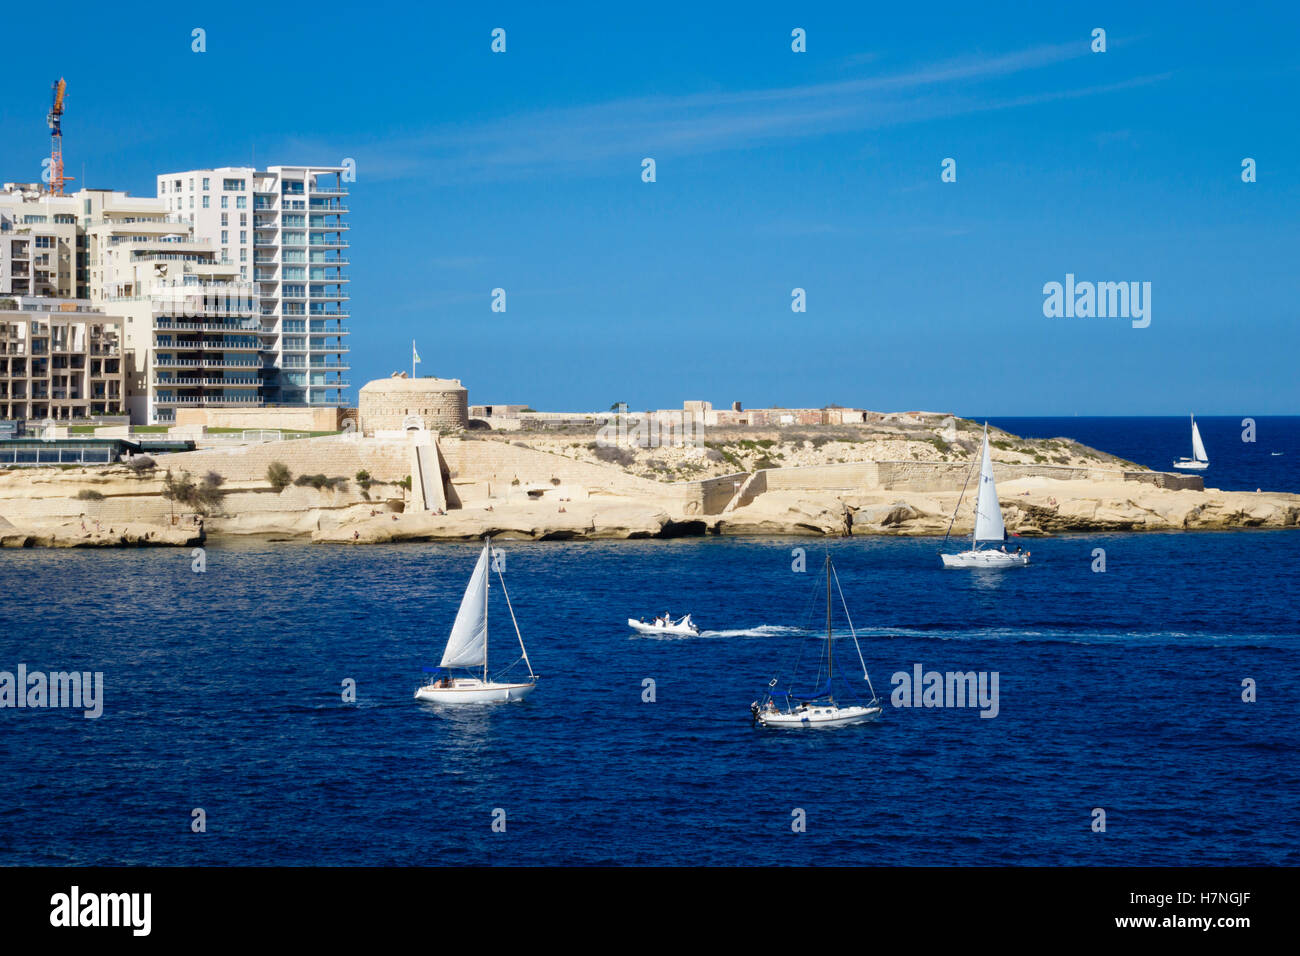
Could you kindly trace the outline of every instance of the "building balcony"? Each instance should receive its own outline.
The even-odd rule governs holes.
[[[311,235],[308,244],[311,246],[321,246],[335,248],[346,248],[349,246],[348,242],[340,237],[332,238],[325,236]]]
[[[155,357],[153,361],[154,367],[161,368],[261,368],[261,363],[256,361],[239,359],[233,360],[218,359],[214,357],[194,358],[171,358],[163,359]]]
[[[164,406],[183,405],[197,406],[198,405],[219,407],[225,405],[254,405],[262,402],[259,396],[238,397],[226,396],[171,396],[167,397],[157,396],[153,399],[155,404]]]
[[[349,191],[341,187],[323,187],[316,185],[310,191],[311,196],[339,196],[341,197],[349,195]]]
[[[155,374],[152,378],[152,384],[157,387],[198,387],[203,388],[226,387],[259,387],[263,382],[257,377],[224,378],[187,376],[183,377],[168,377]]]
[[[236,323],[211,321],[207,322],[198,322],[156,317],[153,323],[153,329],[163,331],[195,331],[217,333],[254,333],[260,331],[260,326],[247,321]]]

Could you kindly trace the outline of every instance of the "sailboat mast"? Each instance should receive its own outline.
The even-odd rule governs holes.
[[[483,680],[485,684],[488,679],[488,610],[489,606],[488,593],[490,589],[490,582],[491,552],[490,539],[484,543],[487,549],[489,565],[484,577],[484,649]]]
[[[826,559],[826,576],[827,580],[826,607],[827,647],[828,661],[828,688],[833,674],[833,652],[831,618],[831,560],[828,553]]]
[[[976,536],[978,528],[979,512],[979,502],[980,496],[977,489],[974,505],[974,515],[971,540],[971,551],[977,550],[978,546]],[[987,421],[984,427],[983,441],[981,449],[981,471],[979,489],[982,490],[983,478],[983,456],[987,447],[988,440],[987,435]]]

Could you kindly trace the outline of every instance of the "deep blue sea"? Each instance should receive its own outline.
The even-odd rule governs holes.
[[[0,551],[0,669],[103,671],[104,716],[92,721],[71,710],[0,710],[0,864],[752,864],[951,865],[1300,864],[1300,582],[1300,531],[1075,536],[1028,540],[1034,565],[1005,573],[941,571],[934,539],[680,539],[668,541],[503,543],[511,595],[541,686],[525,703],[448,711],[413,701],[422,665],[436,663],[479,546],[418,544],[353,548],[240,540],[210,543],[203,574],[184,550]],[[750,725],[749,701],[792,654],[818,655],[823,604],[815,579],[825,550],[831,550],[875,688],[888,695],[896,671],[997,671],[1000,713],[986,720],[973,708],[887,708],[878,723],[824,731],[767,732]],[[704,635],[670,640],[631,636],[624,619],[665,610],[694,613]],[[493,653],[512,660],[509,616],[493,603]],[[850,641],[838,640],[840,667],[857,664]],[[190,832],[193,809],[206,811],[207,833]],[[792,571],[793,548],[806,549],[808,572]],[[357,703],[342,702],[342,681],[356,680]],[[1094,807],[1106,810],[1106,832],[1091,831]],[[1257,702],[1242,702],[1244,679],[1257,682]],[[1106,550],[1106,572],[1092,572],[1094,548]],[[793,810],[804,810],[807,832],[791,832]],[[655,702],[642,702],[644,679],[655,680]],[[492,831],[495,809],[505,811],[506,832]]]
[[[1196,418],[1211,466],[1203,472],[1186,472],[1202,475],[1206,488],[1300,492],[1300,416],[1200,416]],[[986,419],[992,425],[1026,438],[1066,437],[1157,470],[1172,471],[1172,462],[1192,455],[1190,416],[1172,417],[994,417]],[[1254,422],[1253,437],[1246,422],[1248,417]]]

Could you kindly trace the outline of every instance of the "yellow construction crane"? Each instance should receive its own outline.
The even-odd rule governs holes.
[[[51,163],[49,184],[50,194],[62,195],[65,182],[73,177],[65,177],[61,143],[61,118],[64,111],[64,101],[67,83],[61,78],[53,87],[53,104],[47,115],[47,122],[51,131]]]

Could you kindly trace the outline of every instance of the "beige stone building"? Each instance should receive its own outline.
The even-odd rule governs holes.
[[[360,389],[359,412],[361,429],[365,435],[419,428],[434,431],[447,431],[465,428],[468,422],[468,393],[459,380],[430,377],[408,378],[404,372],[390,378],[371,381]]]
[[[43,192],[39,184],[6,183],[0,193],[0,295],[45,296],[68,299],[89,297],[84,282],[79,280],[77,255],[79,251],[78,200],[71,196],[54,196]]]
[[[67,420],[125,413],[125,374],[122,350],[122,319],[104,314],[83,300],[57,300],[48,298],[0,297],[0,419]]]

